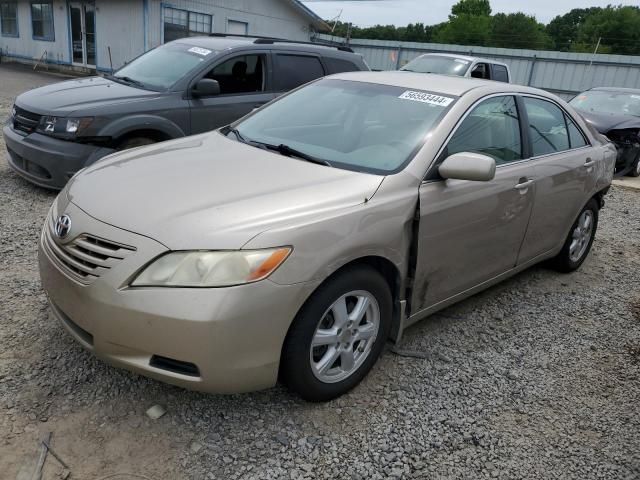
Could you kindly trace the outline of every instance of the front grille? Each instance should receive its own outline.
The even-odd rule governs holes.
[[[86,284],[90,283],[99,277],[136,249],[133,247],[121,244],[87,234],[81,234],[68,243],[60,245],[53,237],[53,224],[51,219],[49,224],[44,230],[44,244],[49,253],[65,271],[78,280]]]
[[[40,121],[42,116],[38,114],[30,112],[14,105],[15,113],[13,119],[13,128],[18,131],[29,134],[34,132]]]

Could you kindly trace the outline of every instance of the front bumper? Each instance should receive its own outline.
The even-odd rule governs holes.
[[[9,123],[3,127],[3,134],[9,156],[8,162],[10,167],[27,180],[39,186],[54,189],[61,189],[73,175],[77,171],[105,156],[115,151],[113,149],[91,145],[62,140],[37,133],[25,135],[12,129]]]
[[[79,281],[61,263],[49,244],[45,224],[39,250],[39,265],[42,284],[51,304],[53,314],[81,345],[109,363],[169,383],[187,388],[215,393],[235,393],[268,388],[276,384],[282,344],[291,321],[317,283],[282,286],[268,280],[232,288],[128,288],[131,277],[152,259],[167,249],[149,238],[114,228],[94,219],[70,203],[64,212],[73,219],[73,230],[69,241],[56,243],[69,243],[82,232],[136,247],[134,251],[91,282]],[[55,204],[51,215],[57,215]]]

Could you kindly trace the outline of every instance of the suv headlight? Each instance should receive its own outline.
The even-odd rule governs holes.
[[[255,250],[221,251],[188,251],[170,252],[159,257],[146,267],[132,282],[130,286],[183,287],[224,287],[252,283],[265,279],[283,263],[292,251],[290,246],[270,249]]]
[[[48,135],[64,137],[73,137],[86,130],[93,121],[93,117],[81,117],[77,118],[67,117],[43,116],[38,127],[38,131]]]

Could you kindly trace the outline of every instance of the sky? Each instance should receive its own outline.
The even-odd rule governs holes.
[[[377,24],[392,24],[399,26],[420,22],[428,25],[438,23],[447,20],[451,7],[458,0],[303,0],[304,4],[325,20],[336,17],[342,9],[341,21],[350,22],[359,26],[371,26]],[[574,8],[584,8],[592,6],[604,6],[611,4],[638,5],[638,0],[491,0],[493,13],[509,13],[521,11],[530,15],[534,15],[538,21],[546,24],[557,15],[565,13]]]

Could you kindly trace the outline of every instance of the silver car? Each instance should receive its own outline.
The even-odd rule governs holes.
[[[183,387],[219,393],[242,392],[274,386],[279,379],[304,398],[318,402],[339,396],[358,384],[374,365],[388,339],[398,342],[405,328],[430,314],[546,259],[563,272],[575,270],[583,263],[593,242],[603,198],[610,186],[616,154],[614,147],[593,134],[569,105],[549,93],[521,86],[479,80],[398,72],[357,72],[328,77],[299,88],[229,126],[213,132],[115,154],[77,173],[54,202],[42,231],[39,256],[41,278],[55,316],[81,345],[112,364]]]

